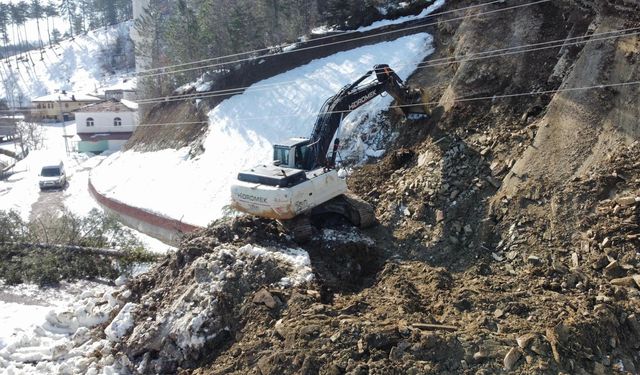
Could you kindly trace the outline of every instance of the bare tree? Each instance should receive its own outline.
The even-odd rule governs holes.
[[[18,138],[18,142],[23,156],[27,153],[32,150],[37,150],[43,147],[44,139],[44,134],[40,125],[36,123],[26,121],[22,121],[16,124],[16,134]]]

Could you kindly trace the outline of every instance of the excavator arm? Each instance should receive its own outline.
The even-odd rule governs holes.
[[[344,117],[359,107],[385,92],[391,95],[407,117],[418,117],[423,118],[428,117],[428,111],[422,102],[422,94],[420,90],[406,86],[397,74],[386,63],[375,66],[355,82],[346,86],[325,102],[316,121],[308,143],[308,150],[304,162],[304,169],[309,170],[320,167],[334,164],[336,151],[339,145],[339,138],[334,142],[334,150],[331,157],[328,161],[327,156],[332,140]],[[372,83],[361,84],[368,78],[375,75],[376,79]]]

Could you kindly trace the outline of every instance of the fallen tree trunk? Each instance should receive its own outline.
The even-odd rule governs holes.
[[[70,245],[63,245],[40,243],[5,242],[2,242],[0,246],[12,246],[20,248],[34,248],[46,250],[58,250],[73,251],[90,254],[114,257],[122,257],[127,254],[117,249],[86,247]]]
[[[19,160],[19,155],[11,151],[3,149],[0,148],[0,154],[2,154],[13,158],[17,160]]]

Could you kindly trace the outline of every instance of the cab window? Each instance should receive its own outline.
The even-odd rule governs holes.
[[[274,161],[279,161],[283,165],[289,165],[289,148],[276,146],[274,149]]]

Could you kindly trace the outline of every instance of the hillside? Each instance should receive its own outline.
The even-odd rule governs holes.
[[[639,298],[637,245],[638,143],[638,86],[573,91],[456,103],[451,98],[548,91],[638,80],[639,39],[628,37],[417,70],[409,82],[429,89],[446,111],[434,129],[396,125],[399,137],[383,160],[361,167],[350,180],[351,188],[376,206],[380,226],[363,234],[374,239],[340,238],[330,242],[324,229],[306,249],[316,280],[304,288],[282,289],[269,278],[257,283],[243,277],[230,279],[219,295],[225,302],[213,310],[191,310],[183,314],[207,314],[206,324],[189,332],[213,332],[218,339],[199,346],[182,346],[178,356],[172,355],[171,339],[153,347],[149,336],[142,336],[169,307],[191,300],[208,305],[197,292],[186,298],[187,285],[206,289],[207,281],[184,282],[212,266],[224,247],[233,247],[215,227],[185,242],[179,256],[160,268],[160,274],[176,273],[177,278],[145,280],[140,301],[155,309],[148,327],[123,339],[123,352],[148,364],[145,370],[201,367],[200,373],[453,373],[483,371],[493,373],[505,367],[522,373],[547,372],[589,373],[634,372],[639,364],[634,355],[639,340]],[[600,4],[565,2],[535,6],[490,17],[440,25],[435,36],[435,59],[614,30],[638,27],[637,4],[600,9]],[[237,242],[276,246],[268,228],[247,231],[241,221],[228,228],[237,234]],[[352,228],[337,226],[337,232],[354,232]]]
[[[63,90],[95,94],[102,94],[106,87],[120,83],[133,68],[133,45],[129,37],[131,21],[104,28],[95,30],[71,39],[65,39],[54,45],[6,58],[0,58],[0,98],[4,98],[11,106],[28,107],[31,99]]]
[[[377,128],[391,135],[367,144],[370,150],[387,150],[354,163],[348,182],[351,190],[376,207],[377,226],[361,231],[332,216],[314,221],[314,238],[303,246],[296,243],[273,221],[242,216],[218,220],[204,229],[186,236],[177,252],[95,305],[108,306],[110,315],[88,340],[86,331],[65,349],[92,350],[93,356],[74,360],[74,369],[138,373],[249,374],[425,374],[561,373],[582,374],[637,373],[640,368],[640,258],[638,254],[640,191],[640,64],[640,37],[612,31],[640,29],[640,3],[636,0],[609,1],[557,0],[496,12],[503,7],[527,2],[504,2],[452,15],[461,18],[448,23],[444,17],[429,32],[395,40],[378,56],[374,46],[299,67],[300,71],[329,76],[322,68],[343,60],[356,71],[393,54],[410,84],[423,88],[436,117],[420,123],[401,121],[390,111],[388,98],[353,124],[355,141],[363,132],[374,140]],[[216,171],[189,167],[209,158],[208,168],[224,163],[248,162],[267,152],[276,132],[285,137],[308,128],[288,128],[285,122],[254,123],[244,129],[242,119],[255,117],[255,112],[271,113],[264,96],[249,90],[218,105],[210,114],[210,128],[200,153],[187,148],[155,152],[127,151],[113,157],[112,163],[131,163],[149,170],[143,158],[167,154],[163,167],[180,162],[178,170],[200,175]],[[307,91],[328,93],[359,74],[353,72],[327,88],[309,84]],[[474,1],[446,2],[443,11],[474,5]],[[167,195],[174,201],[155,205],[160,211],[184,198]],[[154,170],[140,173],[150,179],[161,174]],[[241,148],[228,139],[248,139]],[[489,9],[497,11],[479,18],[473,15]],[[281,107],[300,116],[284,101]],[[225,185],[213,178],[206,183]],[[228,137],[241,130],[243,137]]]

